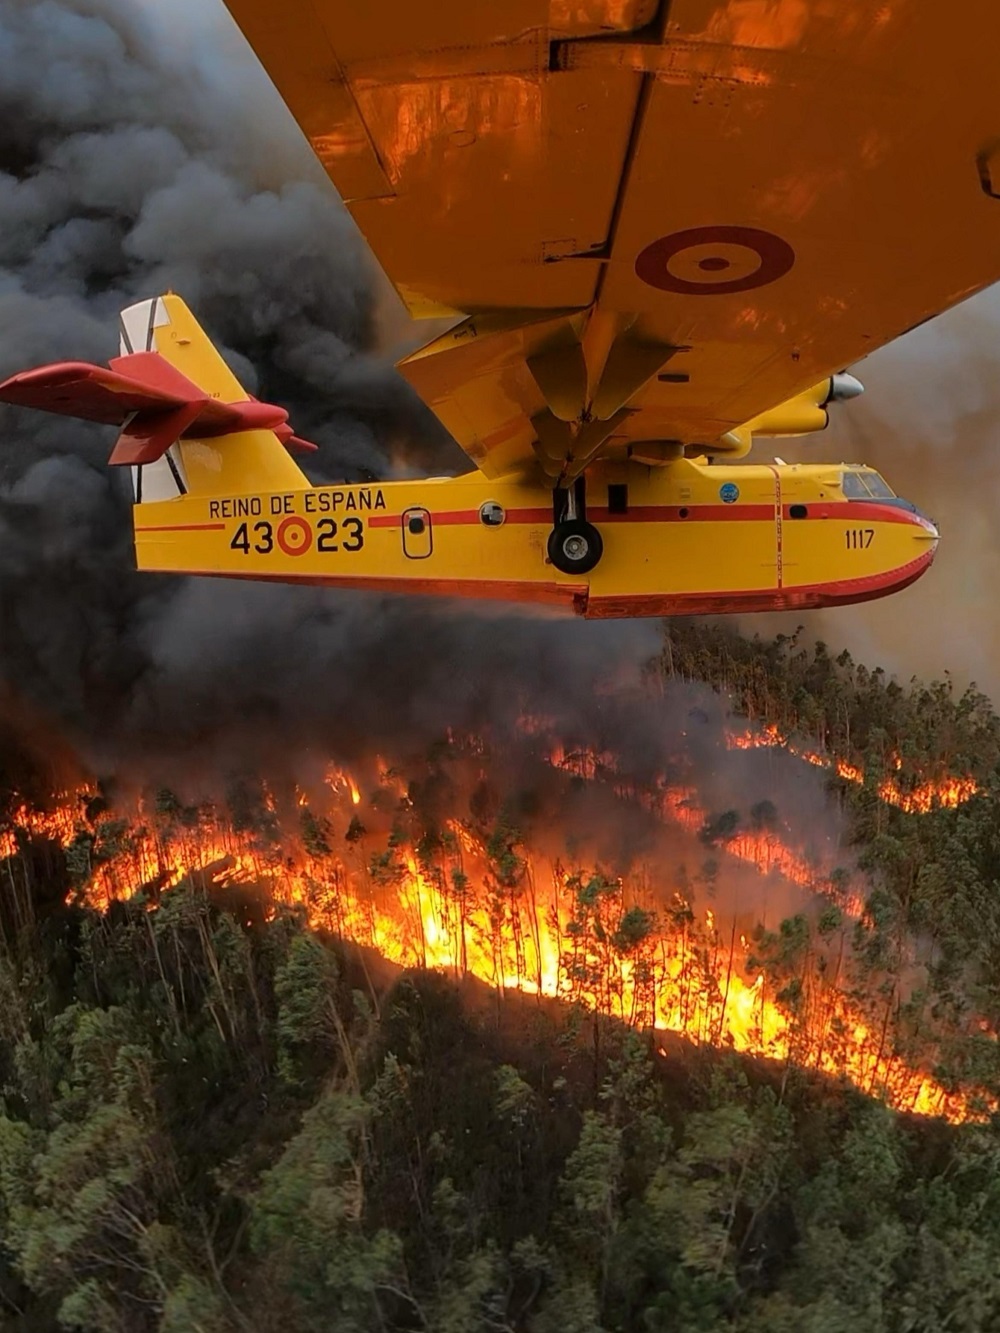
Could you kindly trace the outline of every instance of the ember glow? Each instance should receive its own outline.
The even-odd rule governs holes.
[[[933,1051],[908,1064],[896,1046],[893,1023],[902,997],[894,993],[867,1008],[851,995],[850,932],[864,910],[861,896],[836,889],[778,826],[737,831],[712,853],[715,870],[691,881],[669,846],[686,846],[690,864],[706,857],[698,836],[707,821],[694,787],[661,781],[638,790],[615,776],[611,756],[538,749],[537,771],[554,808],[584,787],[649,822],[650,856],[619,876],[569,852],[575,839],[544,817],[525,839],[501,814],[477,808],[477,796],[492,767],[482,742],[450,739],[432,775],[446,793],[449,806],[429,821],[419,793],[433,787],[427,768],[407,771],[379,758],[353,772],[331,764],[314,789],[276,793],[258,783],[240,809],[206,804],[188,807],[164,791],[109,810],[86,788],[42,811],[21,807],[11,815],[0,845],[6,883],[15,888],[33,838],[59,843],[77,896],[98,909],[140,893],[153,904],[167,891],[205,891],[221,885],[252,885],[273,912],[280,904],[304,910],[313,926],[377,951],[396,964],[472,975],[501,993],[510,988],[569,1001],[638,1026],[679,1033],[693,1042],[731,1048],[841,1077],[899,1109],[966,1120],[980,1111],[970,1094],[946,1090],[927,1072]],[[791,893],[818,912],[835,904],[834,925],[815,935],[793,976],[767,972],[764,929],[777,929],[783,908],[768,917],[768,897],[783,904]],[[752,888],[737,903],[726,887],[737,881]]]

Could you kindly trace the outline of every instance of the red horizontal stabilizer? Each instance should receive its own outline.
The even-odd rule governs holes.
[[[109,460],[112,465],[140,465],[154,462],[161,458],[192,424],[201,410],[201,403],[189,403],[165,412],[139,413],[125,426],[116,443]]]
[[[278,406],[260,402],[254,398],[227,404],[211,404],[219,409],[219,428],[213,423],[211,428],[202,432],[206,437],[216,434],[220,434],[243,430],[265,429],[279,433],[282,428],[286,428],[288,412]]]
[[[16,375],[0,385],[0,401],[106,424],[120,424],[132,413],[145,410],[165,410],[178,407],[186,401],[186,396],[111,369],[79,362],[65,362],[42,367]]]
[[[177,369],[159,353],[154,351],[144,351],[113,358],[108,362],[111,372],[139,387],[143,387],[151,392],[167,396],[175,403],[191,402],[208,403],[213,401],[206,392]]]
[[[310,451],[317,447],[293,435],[285,409],[250,398],[229,404],[215,400],[155,351],[128,354],[111,360],[107,368],[80,362],[57,363],[16,375],[0,385],[0,401],[105,424],[125,426],[109,459],[115,465],[138,465],[156,461],[180,438],[213,438],[248,430],[272,430],[285,447]]]
[[[310,452],[318,452],[318,445],[296,436],[289,425],[285,424],[273,427],[274,432],[278,439],[289,451]]]
[[[170,394],[175,401],[199,404],[201,409],[185,432],[193,438],[210,438],[246,430],[263,429],[278,431],[287,421],[287,410],[250,398],[226,404],[212,398],[156,352],[139,352],[116,358],[109,363],[113,371],[120,372],[158,392]]]

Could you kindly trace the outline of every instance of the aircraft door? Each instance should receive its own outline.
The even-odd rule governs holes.
[[[433,542],[431,515],[426,508],[416,506],[406,509],[402,516],[402,537],[404,554],[411,559],[426,559],[432,554]]]

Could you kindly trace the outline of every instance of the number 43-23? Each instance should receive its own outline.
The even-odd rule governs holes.
[[[349,517],[341,521],[339,541],[337,520],[329,518],[320,519],[316,529],[317,550],[322,553],[336,552],[340,549],[349,552],[358,552],[364,547],[364,531],[362,522],[359,518]],[[240,524],[230,543],[230,549],[237,550],[246,555],[252,550],[261,555],[271,554],[275,548],[275,534],[271,523],[265,519],[250,525],[244,522]],[[312,545],[312,534],[301,518],[285,521],[299,524],[300,536],[297,549],[290,551],[282,538],[283,523],[277,532],[277,542],[289,554],[303,554]]]

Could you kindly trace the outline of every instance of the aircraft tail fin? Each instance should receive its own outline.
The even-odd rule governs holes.
[[[316,447],[294,436],[284,409],[250,398],[180,297],[171,294],[138,303],[122,312],[120,323],[121,355],[102,367],[79,362],[61,363],[22,373],[0,384],[0,401],[122,427],[111,456],[111,464],[133,466],[137,500],[158,500],[181,494],[242,494],[254,490],[299,489],[310,484],[286,451]]]

